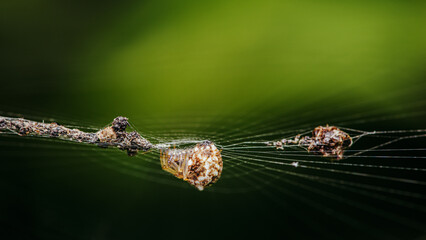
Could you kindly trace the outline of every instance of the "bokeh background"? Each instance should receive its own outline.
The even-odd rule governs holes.
[[[360,120],[345,126],[366,130],[416,129],[425,128],[423,110],[425,106],[426,25],[426,1],[308,1],[129,1],[82,1],[16,0],[0,2],[0,53],[0,110],[3,115],[22,116],[37,120],[53,120],[66,124],[101,127],[119,115],[128,116],[135,127],[148,137],[180,138],[179,131],[200,138],[209,137],[226,143],[228,135],[244,132],[247,137],[269,126],[268,131],[280,131],[285,127],[297,129],[302,124],[332,123],[332,119]],[[40,142],[36,139],[1,138],[1,229],[4,234],[20,239],[136,239],[156,237],[188,237],[213,238],[253,236],[284,237],[350,237],[368,236],[368,228],[348,228],[318,213],[306,210],[294,200],[287,202],[284,194],[274,193],[275,198],[258,190],[243,194],[226,187],[228,193],[211,191],[199,192],[189,187],[183,188],[135,177],[103,166],[103,152],[55,142]],[[377,223],[380,234],[389,230],[389,237],[413,239],[422,235],[421,231],[409,232],[406,228]],[[131,161],[121,151],[105,151],[121,161]],[[393,120],[361,123],[370,116],[387,118],[394,116]],[[358,214],[367,227],[369,217]],[[166,174],[166,181],[179,182]],[[236,187],[240,180],[236,178],[231,185]],[[133,164],[142,164],[143,160],[135,160]]]

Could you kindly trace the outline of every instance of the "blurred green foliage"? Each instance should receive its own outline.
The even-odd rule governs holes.
[[[66,105],[69,115],[95,113],[103,117],[111,112],[139,116],[161,112],[175,113],[182,112],[224,113],[253,110],[253,108],[279,107],[281,112],[308,104],[321,103],[322,99],[332,97],[337,100],[370,98],[373,105],[375,96],[397,91],[423,81],[426,55],[426,9],[424,1],[269,1],[146,1],[98,2],[10,1],[2,3],[2,73],[6,88],[11,90],[3,94],[4,100],[19,96],[20,105],[26,105],[26,101],[34,102],[35,108],[56,109]]]

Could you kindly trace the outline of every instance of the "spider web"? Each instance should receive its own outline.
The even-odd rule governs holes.
[[[337,105],[330,109],[317,109],[284,117],[272,114],[268,116],[250,113],[236,117],[230,116],[199,117],[183,116],[179,118],[143,119],[130,119],[132,127],[155,144],[163,144],[167,146],[183,147],[205,140],[212,140],[222,151],[224,169],[220,181],[204,191],[218,199],[224,199],[228,196],[241,200],[248,197],[262,197],[263,208],[270,204],[279,209],[272,218],[284,213],[288,214],[307,230],[324,237],[336,237],[338,232],[331,232],[327,223],[321,223],[318,219],[325,219],[344,230],[358,231],[369,237],[392,238],[406,237],[413,238],[425,234],[426,208],[424,204],[426,197],[425,191],[426,153],[425,143],[426,131],[423,127],[426,101],[415,101],[408,104],[395,104],[391,110],[385,108],[327,117],[329,112],[338,112],[343,109],[357,109],[371,102],[367,100]],[[81,162],[88,162],[130,178],[157,185],[166,190],[178,189],[187,193],[195,190],[184,182],[161,170],[158,151],[150,151],[131,158],[116,149],[103,149],[69,141],[36,137],[20,137],[8,132],[2,132],[0,140],[2,162],[12,161],[14,157],[21,155],[25,157],[35,155],[60,159],[65,156],[83,159],[75,166],[75,162],[57,163],[56,167],[75,167],[82,170],[88,167]],[[316,127],[327,122],[348,132],[355,141],[354,145],[345,151],[345,159],[336,161],[313,154],[298,146],[287,146],[282,150],[278,150],[265,143],[309,133]],[[74,121],[59,117],[50,118],[24,114],[25,119],[55,121],[66,126],[89,131],[96,131],[104,126],[78,120]],[[21,117],[9,112],[1,112],[2,116]],[[413,126],[401,130],[400,126]],[[384,96],[383,101],[389,100],[389,96]],[[403,90],[395,94],[406,94]]]

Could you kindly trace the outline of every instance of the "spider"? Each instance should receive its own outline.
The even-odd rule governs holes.
[[[211,141],[205,141],[191,148],[183,149],[171,149],[161,150],[160,158],[163,170],[169,172],[178,178],[187,182],[201,191],[206,187],[211,185],[216,182],[220,178],[223,167],[223,163],[220,151]]]

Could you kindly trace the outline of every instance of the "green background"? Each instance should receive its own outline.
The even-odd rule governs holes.
[[[151,141],[158,142],[185,137],[213,140],[222,145],[238,141],[239,137],[329,123],[366,130],[416,129],[425,127],[422,112],[424,108],[426,49],[426,3],[422,1],[154,1],[17,1],[1,1],[0,110],[2,115],[21,116],[36,120],[53,120],[63,124],[100,128],[119,115],[129,117],[133,125]],[[251,236],[289,236],[332,237],[385,236],[388,231],[397,238],[415,238],[423,231],[411,231],[386,223],[378,223],[362,213],[354,212],[343,206],[336,206],[337,212],[345,211],[365,224],[352,228],[308,208],[296,199],[288,199],[283,192],[255,190],[239,192],[241,183],[238,177],[221,181],[210,190],[199,192],[160,172],[158,164],[150,165],[141,158],[129,159],[123,152],[33,139],[1,137],[1,162],[2,205],[0,216],[4,234],[31,239],[138,239],[146,237],[213,238]],[[295,193],[314,199],[318,197],[294,188]],[[372,223],[380,232],[367,231]],[[146,157],[156,161],[153,153]],[[330,207],[323,198],[317,200]],[[272,186],[283,184],[272,181]],[[374,120],[362,122],[368,117]]]

